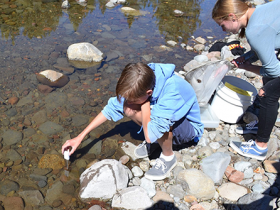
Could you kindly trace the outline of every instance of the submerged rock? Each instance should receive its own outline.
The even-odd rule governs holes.
[[[74,61],[96,62],[101,62],[103,58],[103,53],[97,48],[93,45],[89,43],[84,42],[82,43],[78,43],[70,45],[67,50],[67,55],[69,60]]]
[[[37,76],[38,81],[45,85],[47,85],[51,87],[62,87],[66,85],[69,81],[69,77],[61,73],[57,72],[53,70],[46,70],[41,72],[35,75]]]
[[[62,9],[66,9],[70,8],[70,4],[69,4],[68,0],[64,0],[62,3],[61,7]]]
[[[135,8],[127,7],[122,7],[121,10],[121,12],[125,14],[126,15],[137,16],[141,16],[147,14],[147,12],[134,9]]]

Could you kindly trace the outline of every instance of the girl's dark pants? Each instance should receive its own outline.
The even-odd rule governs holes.
[[[268,142],[273,128],[277,118],[279,105],[278,101],[280,97],[280,79],[279,77],[275,78],[271,78],[263,77],[263,83],[264,85],[262,89],[264,90],[264,96],[257,96],[260,100],[260,107],[259,120],[257,137],[256,138],[258,142]]]

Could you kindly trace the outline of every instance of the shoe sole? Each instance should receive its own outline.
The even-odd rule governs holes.
[[[177,164],[177,159],[176,161],[164,175],[160,176],[147,175],[147,173],[145,173],[145,178],[152,180],[162,180],[166,178],[167,176],[173,169]]]
[[[259,156],[255,155],[242,152],[235,144],[231,141],[229,145],[231,147],[239,154],[246,157],[252,158],[263,161],[266,157],[267,156]]]
[[[137,155],[135,151],[136,150],[135,148],[134,153],[135,157],[141,159],[139,158],[144,158],[148,157],[148,155],[144,156]]]
[[[134,150],[134,154],[136,158],[144,158],[148,157],[148,155],[142,156],[137,154],[136,151],[138,147],[137,146]]]
[[[246,130],[240,129],[241,130],[237,129],[236,129],[236,133],[239,134],[257,134],[257,131],[259,130]]]

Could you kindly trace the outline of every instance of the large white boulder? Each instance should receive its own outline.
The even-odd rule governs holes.
[[[127,187],[129,179],[129,174],[126,167],[116,160],[110,159],[106,159],[101,161],[94,164],[83,172],[80,177],[80,190],[79,195],[81,199],[85,202],[92,199],[96,198],[103,199],[109,199],[113,197],[115,193],[120,190]]]
[[[70,45],[67,50],[67,55],[69,60],[79,61],[94,62],[101,62],[103,58],[103,53],[97,48],[93,45],[89,43],[85,42],[81,43],[78,43]]]

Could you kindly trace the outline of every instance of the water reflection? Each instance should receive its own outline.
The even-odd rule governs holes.
[[[68,14],[69,20],[76,32],[87,16],[96,19],[104,18],[108,20],[108,16],[104,16],[107,10],[109,15],[112,11],[116,17],[122,15],[119,11],[121,5],[111,9],[106,8],[107,0],[101,0],[97,1],[93,0],[89,0],[86,6],[82,6],[75,1],[69,1],[71,7],[67,10],[61,10],[61,1],[53,0],[17,0],[13,1],[5,0],[0,0],[0,13],[1,33],[2,39],[7,39],[11,38],[14,42],[16,36],[23,35],[30,39],[34,38],[42,38],[48,36],[51,32],[56,30],[64,13]],[[132,0],[127,2],[125,6],[128,6],[138,10],[145,10],[147,15],[150,19],[147,21],[154,21],[160,32],[165,38],[172,39],[177,39],[179,35],[185,39],[189,38],[200,24],[202,20],[199,20],[200,10],[200,6],[203,0],[193,0],[187,1],[175,0],[171,1],[163,0],[146,0],[142,1]],[[125,14],[124,16],[128,26],[130,29],[134,22],[142,18]],[[175,8],[184,12],[184,16],[177,17],[174,13]],[[120,22],[122,25],[123,21]],[[97,15],[101,13],[102,15]]]

